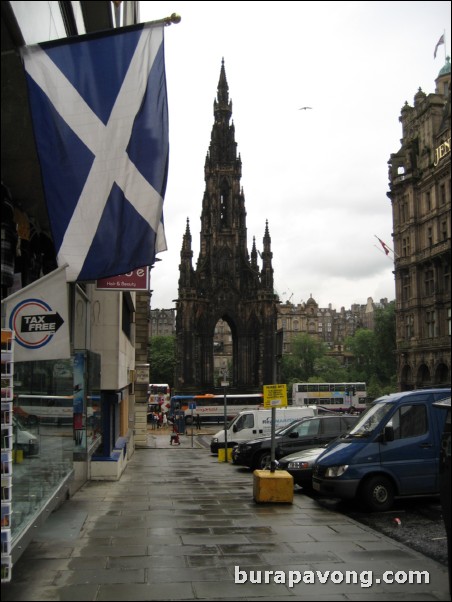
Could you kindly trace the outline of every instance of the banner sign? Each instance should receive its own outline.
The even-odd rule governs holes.
[[[149,291],[149,267],[142,267],[125,274],[97,280],[96,287],[99,290],[115,290],[144,291]]]
[[[15,334],[15,361],[25,361],[66,359],[71,357],[70,352],[69,322],[68,311],[68,293],[66,279],[65,268],[61,267],[50,273],[3,300],[2,304],[5,308],[5,323]]]

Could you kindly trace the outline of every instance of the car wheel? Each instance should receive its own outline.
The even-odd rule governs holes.
[[[362,500],[369,510],[374,511],[387,511],[393,505],[394,497],[394,487],[391,481],[386,476],[374,476],[365,481],[362,485],[360,491]]]
[[[269,451],[264,451],[259,454],[255,463],[255,468],[262,470],[268,469],[270,468],[271,460],[271,452]]]

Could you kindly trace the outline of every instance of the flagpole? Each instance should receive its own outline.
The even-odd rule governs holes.
[[[48,273],[44,275],[20,289],[12,293],[1,301],[2,304],[10,301],[16,297],[26,292],[35,288],[38,283],[41,284],[54,276],[59,272],[66,269],[69,265],[66,263],[60,266]]]
[[[393,260],[384,252],[382,248],[381,249],[378,245],[374,245],[375,248],[377,248],[377,250],[383,254],[392,262]]]
[[[165,18],[160,20],[161,21],[155,21],[151,23],[155,24],[154,23],[156,24],[160,22],[164,23],[166,25],[176,24],[180,23],[181,19],[181,16],[175,13],[172,13],[171,16]]]
[[[444,53],[445,61],[446,63],[447,56],[446,39],[445,28],[443,33],[444,41]]]
[[[387,243],[384,243],[384,245],[389,251],[393,253],[394,257],[394,258],[398,258],[399,256],[392,248],[387,245]],[[381,239],[376,235],[374,235],[379,241],[381,244],[385,241],[381,241]]]

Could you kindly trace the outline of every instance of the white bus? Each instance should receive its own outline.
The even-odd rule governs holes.
[[[13,409],[14,413],[22,419],[25,424],[33,425],[39,422],[43,423],[64,424],[72,424],[73,420],[74,408],[73,394],[64,396],[58,395],[37,395],[19,394],[14,404]]]
[[[182,396],[174,396],[171,401],[171,415],[175,410],[184,411],[186,424],[190,424],[193,418],[199,415],[202,421],[220,422],[224,422],[224,394],[202,394],[204,395]],[[247,394],[226,394],[227,416],[228,421],[242,411],[256,409],[263,405],[263,395],[260,393],[251,393]]]
[[[366,391],[366,383],[362,382],[334,383],[303,383],[294,383],[292,390],[292,406],[315,405],[320,409],[323,408],[326,410],[340,412],[362,412],[366,407],[367,392]]]

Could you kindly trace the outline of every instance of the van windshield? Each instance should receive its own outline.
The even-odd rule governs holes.
[[[354,427],[350,431],[346,437],[368,437],[391,410],[394,406],[392,402],[380,402],[370,407],[367,411]]]
[[[26,430],[26,426],[24,422],[19,415],[14,415],[13,418],[13,425],[19,429],[20,430]]]

